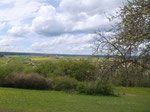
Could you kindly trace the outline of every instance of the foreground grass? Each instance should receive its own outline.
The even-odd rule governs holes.
[[[128,88],[118,87],[120,88],[116,88],[116,93],[120,93],[120,97],[106,96],[91,96],[87,95],[71,94],[62,92],[50,91],[29,90],[18,89],[4,88],[0,88],[0,111],[7,112],[150,112],[150,89],[146,88]]]

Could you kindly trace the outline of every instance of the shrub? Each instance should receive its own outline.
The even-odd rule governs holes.
[[[93,83],[91,82],[80,82],[81,83],[78,83],[77,87],[77,91],[80,93],[90,94],[89,95],[95,94],[95,89],[96,89]]]
[[[54,73],[57,66],[56,63],[48,62],[44,62],[46,63],[42,63],[37,66],[36,71],[38,73],[46,77],[49,75],[47,74],[53,74]]]
[[[96,90],[95,90],[97,94],[102,93],[100,94],[107,95],[112,95],[114,93],[113,90],[113,85],[111,83],[107,82],[100,81],[96,81]]]
[[[10,61],[9,62],[9,63],[5,65],[7,66],[5,66],[8,71],[8,69],[11,70],[13,72],[17,72],[18,73],[23,71],[25,66],[22,61],[15,59]]]
[[[88,61],[83,60],[79,61],[75,61],[71,60],[63,61],[64,60],[58,62],[58,66],[55,72],[57,75],[61,75],[62,76],[66,75],[74,78],[78,80],[78,81],[93,80],[95,78],[96,70],[97,70],[95,65]]]
[[[7,69],[6,66],[0,66],[0,79],[2,79],[9,74],[13,72],[12,71],[11,69]]]
[[[1,79],[7,76],[8,75],[13,74],[11,73],[16,73],[23,72],[24,68],[24,65],[21,61],[17,60],[12,60],[8,62],[8,64],[3,65],[5,66],[0,66],[0,79]]]
[[[98,72],[97,73],[97,78],[104,81],[108,81],[113,83],[114,84],[118,86],[137,87],[150,87],[150,77],[149,72],[150,70],[147,69],[133,63],[127,63],[121,64],[117,58],[115,59],[114,57],[113,61],[111,58],[111,60],[107,59],[105,61],[97,63],[100,65],[100,68]],[[141,64],[141,66],[143,62],[142,62],[139,60],[138,60]],[[127,67],[124,66],[127,65]],[[149,66],[147,65],[146,65],[147,67]]]
[[[79,62],[75,62],[71,64],[70,70],[68,70],[68,74],[69,74],[73,77],[80,81],[91,80],[93,80],[95,77],[96,69],[95,65],[94,65],[91,63],[87,61],[77,61]]]
[[[83,93],[91,95],[96,94],[109,95],[113,95],[113,88],[111,84],[110,83],[106,83],[105,81],[105,83],[100,81],[95,81],[97,82],[82,82],[78,83],[77,87],[77,91],[80,93]]]
[[[47,79],[43,77],[38,74],[25,74],[27,75],[21,74],[11,74],[13,75],[6,76],[2,82],[2,86],[7,87],[21,88],[30,89],[46,89],[51,88],[51,84],[49,79],[48,81]]]
[[[149,77],[149,71],[145,69],[142,68],[142,67],[134,65],[134,66],[132,65],[125,69],[126,68],[119,68],[116,72],[115,70],[114,77],[115,75],[113,82],[117,85],[126,86],[133,87],[135,86],[138,87],[136,86],[141,87],[148,87],[149,85],[150,78]]]
[[[80,61],[66,60],[59,60],[59,61],[54,63],[52,62],[48,62],[40,64],[37,67],[36,72],[43,75],[47,77],[50,76],[69,76],[78,80],[79,81],[91,80],[95,79],[96,70],[97,70],[95,65],[88,61],[83,61],[85,60]]]
[[[22,71],[26,74],[32,73],[36,73],[37,68],[35,67],[37,66],[30,66],[28,65],[24,67],[24,71]]]
[[[67,90],[72,90],[76,89],[77,84],[77,80],[66,76],[62,76],[64,77],[57,77],[53,78],[52,83],[54,91],[55,90],[59,90],[57,91],[64,90],[66,91]]]

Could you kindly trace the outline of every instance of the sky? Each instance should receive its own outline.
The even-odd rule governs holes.
[[[43,53],[47,53],[70,54],[92,54],[92,39],[96,36],[95,32],[99,30],[101,31],[105,31],[110,28],[113,22],[109,22],[107,18],[115,14],[115,13],[123,3],[125,0],[0,0],[0,52],[24,52]]]

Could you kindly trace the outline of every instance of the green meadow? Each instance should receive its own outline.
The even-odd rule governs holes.
[[[80,94],[69,93],[53,91],[32,90],[19,89],[5,88],[0,88],[0,112],[150,112],[150,89],[148,88],[133,88],[117,87],[115,91],[118,96],[95,96]]]

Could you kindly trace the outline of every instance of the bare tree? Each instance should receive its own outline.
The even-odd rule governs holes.
[[[130,80],[128,80],[131,76],[131,72],[129,72],[129,67],[133,67],[142,68],[142,69],[136,70],[141,72],[137,74],[137,72],[135,71],[132,72],[136,72],[136,77],[138,77],[136,81],[140,82],[142,78],[145,71],[150,70],[150,0],[127,0],[127,3],[123,5],[120,9],[116,14],[117,15],[110,18],[108,19],[111,21],[115,19],[119,20],[119,22],[115,23],[115,25],[108,31],[107,32],[97,31],[93,43],[93,51],[95,55],[99,55],[101,54],[106,55],[108,59],[100,63],[99,64],[99,68],[100,67],[98,76],[100,79],[107,80],[112,80],[115,78],[114,74],[119,70],[123,70],[123,77],[125,77],[123,81],[127,79],[128,84],[126,85],[130,85]],[[111,58],[111,57],[115,57],[116,58]]]
[[[126,66],[130,63],[138,64],[139,65],[143,67],[143,68],[150,69],[147,65],[150,63],[150,0],[133,0],[131,1],[127,1],[127,5],[126,3],[123,7],[121,7],[119,12],[117,12],[117,15],[109,19],[111,20],[118,19],[121,21],[117,23],[116,23],[109,32],[105,33],[103,33],[100,31],[96,32],[97,36],[95,37],[93,51],[97,54],[101,53],[102,54],[111,55],[117,58],[118,60],[118,64],[116,65],[120,66],[120,64],[124,63],[127,65]]]

